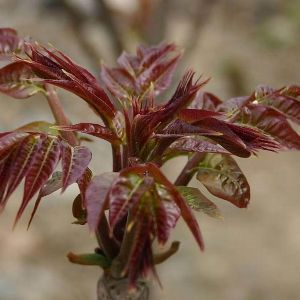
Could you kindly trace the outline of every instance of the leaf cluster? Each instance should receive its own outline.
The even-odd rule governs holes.
[[[181,54],[173,44],[162,44],[151,47],[139,46],[135,55],[123,53],[117,61],[117,66],[112,68],[102,65],[99,80],[60,51],[19,38],[15,30],[5,28],[0,30],[0,58],[8,60],[8,64],[0,69],[0,92],[18,99],[25,99],[39,92],[51,101],[48,85],[64,89],[83,99],[99,117],[99,123],[85,123],[73,124],[57,119],[55,124],[35,122],[13,131],[0,133],[0,206],[2,211],[9,198],[24,178],[25,183],[23,199],[15,221],[17,221],[32,198],[37,194],[37,200],[32,216],[36,211],[41,198],[59,189],[63,191],[71,184],[78,183],[80,194],[73,203],[73,213],[77,224],[88,224],[90,230],[96,234],[101,253],[80,255],[70,254],[69,259],[74,263],[99,265],[117,277],[128,276],[130,284],[134,287],[137,280],[151,272],[156,276],[155,264],[162,262],[178,250],[179,242],[173,242],[171,248],[161,253],[155,253],[154,242],[164,246],[169,241],[171,232],[180,217],[184,220],[202,251],[204,244],[200,229],[193,211],[205,213],[210,216],[220,218],[221,214],[216,205],[197,188],[187,186],[194,176],[209,193],[242,208],[248,205],[250,198],[250,188],[245,176],[235,160],[235,156],[246,158],[260,151],[300,150],[300,137],[289,122],[300,123],[300,87],[295,85],[278,89],[262,86],[258,87],[251,95],[225,100],[202,90],[208,81],[196,77],[194,71],[189,70],[185,73],[171,97],[167,97],[163,92],[169,87]],[[105,140],[111,144],[113,160],[112,172],[94,176],[88,167],[92,154],[87,147],[79,145],[78,132]],[[173,184],[160,170],[165,162],[179,156],[186,157],[187,163]],[[70,140],[65,133],[72,133],[77,141]],[[61,160],[61,172],[54,171]]]

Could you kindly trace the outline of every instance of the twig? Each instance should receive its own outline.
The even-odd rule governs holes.
[[[190,158],[185,166],[177,178],[174,184],[177,186],[184,186],[188,185],[188,184],[193,177],[196,171],[195,168],[201,161],[204,158],[205,154],[206,153],[196,153]]]
[[[104,0],[94,0],[97,10],[97,15],[98,21],[100,21],[106,28],[111,38],[113,45],[113,50],[115,53],[115,57],[119,56],[122,52],[124,50],[124,46],[125,46],[122,40],[121,35],[117,26],[113,18],[111,11]]]
[[[87,18],[84,14],[67,0],[61,0],[60,4],[63,9],[68,16],[71,24],[71,28],[74,32],[75,37],[77,38],[78,42],[81,47],[85,52],[90,61],[92,66],[98,65],[97,64],[97,62],[100,61],[101,55],[98,49],[96,50],[89,41],[86,34],[84,34],[83,30],[83,26],[85,25]]]
[[[69,125],[71,124],[69,120],[64,113],[62,105],[59,98],[58,97],[56,90],[52,85],[46,84],[45,83],[46,92],[47,90],[46,96],[53,115],[57,124],[60,125]],[[77,138],[73,132],[68,132],[62,131],[61,133],[63,137],[67,140],[70,145],[74,146],[78,144]]]

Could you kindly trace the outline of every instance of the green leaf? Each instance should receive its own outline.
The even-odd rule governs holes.
[[[176,186],[177,190],[179,191],[181,195],[192,209],[203,212],[211,217],[220,219],[222,218],[222,214],[221,212],[216,205],[203,194],[202,193],[198,188],[182,186]]]
[[[58,130],[54,129],[54,124],[44,121],[36,121],[27,124],[14,130],[16,132],[31,132],[36,133],[34,132],[44,133],[56,136],[59,136],[59,134]]]
[[[200,164],[198,168],[197,179],[207,188],[209,192],[218,197],[226,200],[241,208],[247,207],[250,199],[250,188],[246,178],[240,169],[235,161],[231,156],[222,154],[206,154],[205,158]]]

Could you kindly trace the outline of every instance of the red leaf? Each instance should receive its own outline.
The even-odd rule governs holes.
[[[154,93],[157,95],[162,91],[169,87],[171,83],[173,75],[177,66],[177,64],[180,58],[180,55],[178,55],[173,58],[169,60],[164,62],[160,62],[151,66],[147,68],[137,77],[136,82],[139,88],[138,92],[142,95],[147,92],[150,88],[152,83],[153,85]]]
[[[18,99],[22,99],[30,97],[39,92],[43,90],[41,84],[36,81],[32,81],[37,77],[32,70],[32,69],[28,64],[21,61],[17,61],[6,66],[0,69],[0,92],[4,93],[10,96]]]
[[[16,150],[14,155],[14,159],[13,163],[8,171],[9,173],[9,184],[8,182],[5,198],[7,200],[17,187],[26,175],[37,152],[39,148],[41,141],[37,136],[31,135],[27,137],[22,141],[21,141]]]
[[[23,39],[19,38],[17,35],[17,31],[11,28],[0,28],[0,60],[9,58],[15,53],[17,53],[23,50]]]
[[[8,170],[9,170],[13,161],[12,158],[12,156],[8,156],[0,165],[0,213],[2,212],[5,207],[6,203],[6,200],[4,200],[4,197],[9,179],[10,174],[9,174]]]
[[[61,172],[58,171],[53,173],[51,179],[48,180],[40,190],[36,201],[34,207],[34,208],[31,214],[30,220],[29,220],[27,229],[29,229],[40,203],[43,197],[47,196],[53,193],[62,188],[62,172]]]
[[[158,194],[162,198],[158,201],[153,201],[152,210],[155,211],[155,215],[153,215],[155,222],[155,228],[157,232],[157,239],[159,244],[163,245],[167,242],[170,236],[171,230],[175,227],[180,216],[180,210],[173,200],[172,202],[167,198],[163,198],[161,194]],[[159,193],[161,193],[162,189],[157,187]],[[164,193],[169,197],[168,193]]]
[[[118,61],[119,67],[110,69],[105,66],[102,67],[101,73],[101,77],[107,88],[113,95],[121,99],[128,97],[130,98],[134,97],[143,98],[150,91],[152,86],[153,90],[156,95],[167,88],[170,85],[172,77],[180,57],[177,53],[176,48],[173,44],[163,44],[153,47],[146,47],[140,46],[137,50],[137,56],[124,53],[119,57]]]
[[[149,174],[154,177],[156,181],[164,186],[168,192],[172,196],[172,200],[176,203],[180,210],[183,218],[190,229],[200,248],[204,251],[204,245],[201,232],[198,224],[192,212],[180,194],[176,189],[174,185],[168,180],[158,167],[153,164],[149,163],[148,164],[133,166],[135,167],[128,168],[122,172],[123,177],[127,173],[133,172],[142,176],[145,174]]]
[[[278,143],[269,136],[258,130],[254,128],[234,124],[213,118],[208,118],[200,121],[195,124],[202,130],[208,129],[217,131],[221,133],[220,135],[208,135],[206,136],[218,143],[227,150],[233,154],[242,157],[248,157],[258,149],[263,149],[273,151],[279,150]]]
[[[28,44],[28,49],[27,54],[30,58],[30,60],[22,60],[21,62],[28,65],[35,74],[39,77],[41,82],[52,84],[70,91],[82,98],[92,106],[92,107],[106,122],[115,115],[115,109],[109,98],[96,81],[93,75],[83,68],[72,62],[68,57],[57,51],[56,52],[50,51],[45,48],[31,45],[33,44]]]
[[[180,111],[178,117],[182,120],[189,123],[192,123],[205,119],[205,118],[222,116],[222,114],[217,112],[201,109],[184,109]]]
[[[127,214],[132,207],[138,203],[146,192],[150,190],[153,186],[154,182],[152,178],[143,178],[145,179],[135,176],[134,180],[132,174],[131,178],[119,177],[114,183],[112,187],[108,196],[110,202],[109,207],[109,219],[112,231],[117,223]]]
[[[128,272],[129,282],[129,288],[136,288],[136,281],[141,275],[146,276],[151,270],[155,275],[155,270],[152,251],[151,246],[152,241],[151,241],[149,233],[151,230],[151,219],[146,215],[142,215],[140,219],[135,228],[135,235],[131,246],[131,250],[127,259],[126,258],[127,263],[122,273],[125,274]]]
[[[236,163],[233,158],[228,155],[218,154],[206,154],[205,159],[200,163],[197,175],[197,179],[207,188],[209,192],[218,197],[226,200],[241,208],[247,207],[250,199],[250,188],[246,178]]]
[[[265,107],[261,105],[248,105],[247,108],[243,109],[241,113],[237,122],[241,122],[258,128],[267,134],[272,136],[275,140],[279,142],[282,148],[286,150],[300,150],[300,137],[291,127],[283,114],[269,107]]]
[[[79,188],[83,203],[83,204],[86,209],[86,203],[85,198],[86,190],[92,178],[92,172],[88,167],[83,174],[77,181],[78,186]]]
[[[119,140],[115,133],[114,133],[109,129],[106,127],[102,126],[98,124],[86,123],[81,123],[73,125],[58,126],[54,126],[51,128],[54,128],[58,130],[65,131],[79,132],[89,134],[106,140],[110,142],[116,143],[120,141]]]
[[[110,92],[112,95],[116,97],[121,99],[133,94],[134,80],[134,79],[126,70],[119,68],[109,68],[107,67],[103,64],[101,68],[101,77],[106,87]]]
[[[211,142],[204,140],[199,139],[201,138],[185,137],[184,137],[179,139],[172,144],[171,143],[170,149],[173,149],[182,152],[182,151],[187,152],[201,152],[220,153],[229,154],[229,152],[222,147],[218,145]]]
[[[223,101],[213,94],[206,92],[199,92],[193,101],[190,106],[190,108],[197,109],[202,109],[212,111],[218,111],[218,106],[223,103]]]
[[[85,197],[87,213],[87,222],[91,231],[95,231],[102,215],[107,205],[108,201],[107,195],[113,182],[118,175],[118,173],[104,173],[100,175],[93,177],[91,181],[86,190]]]
[[[299,87],[295,86],[284,88],[277,90],[275,90],[267,86],[259,86],[256,90],[255,97],[256,95],[256,100],[260,104],[274,108],[279,111],[283,113],[287,118],[289,118],[296,123],[300,125],[300,99],[298,98],[300,94]]]
[[[254,99],[253,95],[251,96],[244,96],[232,98],[225,101],[223,103],[218,106],[218,111],[227,112],[231,113],[232,114],[236,113],[248,104],[252,102]]]
[[[84,173],[87,168],[90,161],[92,157],[92,155],[89,149],[83,146],[78,146],[72,147],[66,143],[63,143],[62,152],[62,159],[63,181],[63,185],[62,192],[70,185],[76,182]]]
[[[197,125],[193,125],[180,120],[175,120],[175,121],[171,123],[163,129],[161,133],[157,133],[156,136],[159,137],[167,136],[168,137],[173,136],[171,135],[180,137],[184,135],[193,135],[212,136],[222,136],[222,132],[218,131],[218,129],[216,125],[214,130],[214,128],[210,129],[209,126],[199,126],[199,122]]]
[[[7,153],[7,151],[11,151],[11,149],[26,137],[29,135],[26,133],[22,133],[10,132],[0,137],[0,160],[1,158],[1,157],[6,155]]]
[[[178,86],[174,94],[170,100],[163,106],[163,111],[164,113],[162,119],[166,118],[169,120],[171,119],[184,108],[188,107],[191,103],[196,95],[199,89],[209,81],[207,80],[199,82],[199,78],[194,84],[193,79],[195,73],[191,70],[190,70],[185,73]],[[167,120],[163,120],[164,122]]]
[[[24,190],[24,194],[23,199],[15,220],[15,226],[18,221],[27,205],[31,199],[46,182],[53,172],[59,160],[60,156],[60,149],[59,142],[57,138],[53,138],[47,137],[43,142],[39,151],[35,157],[26,176]]]

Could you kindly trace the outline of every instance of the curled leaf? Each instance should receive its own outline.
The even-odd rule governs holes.
[[[34,80],[36,76],[32,70],[32,68],[26,63],[22,61],[18,61],[10,64],[0,69],[0,92],[1,92],[10,96],[18,99],[22,99],[30,97],[39,92],[44,91],[42,84]]]
[[[87,213],[84,207],[81,195],[80,194],[74,199],[72,207],[72,211],[73,217],[77,220],[72,224],[76,224],[85,225],[87,222]]]
[[[231,156],[222,154],[206,154],[205,160],[202,160],[198,167],[197,179],[207,188],[209,192],[218,197],[226,200],[241,208],[247,207],[250,199],[250,188],[246,178],[240,169],[235,161]]]

